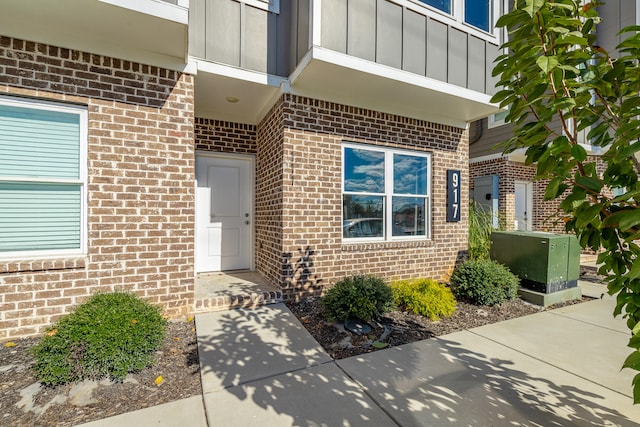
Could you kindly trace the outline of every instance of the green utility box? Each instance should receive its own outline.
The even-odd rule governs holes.
[[[546,294],[557,292],[562,290],[576,287],[580,272],[580,248],[578,240],[574,235],[537,232],[511,232],[492,232],[491,238],[490,254],[491,258],[505,265],[521,279],[521,286],[530,290]]]

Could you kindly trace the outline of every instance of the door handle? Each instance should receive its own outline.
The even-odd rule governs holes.
[[[246,225],[250,224],[250,222],[251,221],[247,220],[245,222]]]

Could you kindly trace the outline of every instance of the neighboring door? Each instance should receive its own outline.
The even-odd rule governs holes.
[[[515,181],[515,230],[526,231],[532,230],[532,185],[530,182],[520,181]]]
[[[196,272],[250,269],[252,265],[253,193],[253,157],[248,157],[199,154],[196,159]]]

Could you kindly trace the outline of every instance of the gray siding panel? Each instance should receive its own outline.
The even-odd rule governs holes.
[[[298,50],[298,16],[298,2],[292,0],[290,10],[289,33],[288,38],[290,47],[289,52],[289,60],[291,65],[292,71],[298,63],[297,59],[298,55],[297,48]]]
[[[347,53],[347,6],[348,2],[344,0],[323,0],[321,12],[323,18],[321,24],[322,27],[321,32],[322,46],[335,51],[343,53]]]
[[[427,64],[426,68],[428,77],[447,82],[447,71],[448,65],[446,59],[448,55],[447,48],[448,44],[447,25],[432,19],[428,19],[427,28]]]
[[[235,0],[191,0],[189,18],[189,54],[196,57],[224,64],[287,77],[290,72],[290,64],[296,64],[296,57],[290,58],[290,52],[295,51],[296,38],[292,39],[291,23],[297,23],[297,17],[292,17],[291,8],[299,2],[309,4],[309,0],[294,0],[281,2],[280,13],[273,13],[261,8],[257,8]],[[307,11],[307,16],[303,17],[308,31],[309,16]],[[305,43],[309,43],[307,34]]]
[[[494,95],[499,89],[495,87],[499,80],[499,76],[493,77],[492,75],[493,69],[495,65],[495,60],[501,53],[502,55],[502,50],[496,45],[490,43],[486,43],[486,93],[490,95]]]
[[[268,37],[264,36],[268,33],[268,12],[262,9],[251,7],[245,7],[245,22],[246,28],[250,28],[251,32],[245,31],[245,37],[243,55],[243,67],[256,71],[267,72]]]
[[[500,153],[502,152],[502,148],[496,148],[496,145],[504,142],[512,136],[512,125],[507,124],[489,129],[487,126],[488,120],[483,118],[482,122],[483,132],[480,139],[469,146],[470,154],[469,152],[470,159],[483,156]]]
[[[310,0],[298,0],[298,24],[297,47],[297,63],[301,60],[308,51],[310,46],[310,24],[309,20],[310,14]]]
[[[241,32],[240,4],[234,1],[224,0],[210,0],[207,4],[206,16],[207,18],[205,32],[205,57],[214,61],[236,66],[240,66]]]
[[[205,33],[206,17],[205,0],[190,0],[189,21],[189,51],[190,55],[201,58],[205,58],[205,45],[206,31]]]
[[[613,57],[618,55],[616,47],[627,35],[617,35],[622,28],[636,24],[636,10],[637,6],[635,1],[612,1],[598,6],[598,11],[603,20],[598,26],[597,30],[598,44],[607,50]]]
[[[482,40],[472,36],[469,36],[468,41],[468,88],[480,92],[485,92],[485,86],[486,80],[485,76],[486,70],[486,61],[485,42]]]
[[[349,0],[348,5],[348,27],[347,54],[371,61],[375,61],[376,46],[376,2],[369,0]]]
[[[467,44],[467,34],[457,29],[449,28],[448,59],[448,83],[454,84],[463,87],[467,87],[467,63],[468,59]]]
[[[378,0],[376,50],[376,62],[385,65],[401,69],[402,67],[402,56],[403,52],[402,48],[403,26],[403,7],[385,0]]]
[[[426,72],[426,17],[410,10],[404,9],[403,42],[402,51],[403,58],[402,69],[410,72],[424,76]]]

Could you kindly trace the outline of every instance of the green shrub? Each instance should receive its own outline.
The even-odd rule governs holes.
[[[428,317],[432,320],[439,320],[440,317],[452,315],[455,311],[456,305],[456,301],[450,289],[446,286],[432,279],[417,279],[415,280],[405,280],[392,282],[390,286],[392,290],[395,304],[404,308],[408,311]]]
[[[56,385],[86,379],[97,379],[108,377],[114,380],[123,380],[128,373],[141,370],[153,363],[153,354],[162,343],[165,335],[166,320],[162,318],[159,309],[141,300],[134,295],[125,293],[96,294],[88,301],[77,307],[75,311],[61,319],[50,328],[33,350],[37,378],[45,385]]]
[[[493,224],[493,215],[476,203],[472,202],[469,207],[469,230],[468,251],[470,259],[489,259],[490,245],[490,237],[491,233],[494,229]]]
[[[504,266],[494,261],[483,259],[478,260],[469,260],[457,267],[452,274],[450,282],[452,290],[458,299],[463,299],[475,304],[486,305],[494,305],[507,300],[511,300],[516,298],[519,284],[519,279]]]
[[[321,301],[327,317],[332,320],[345,321],[351,319],[360,319],[366,321],[376,318],[393,308],[393,297],[391,289],[385,283],[382,279],[371,276],[361,276],[356,276],[348,277],[336,283],[334,287],[329,289]]]

